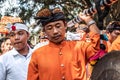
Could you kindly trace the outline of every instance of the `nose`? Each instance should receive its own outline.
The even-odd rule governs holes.
[[[15,37],[16,40],[19,39],[19,35],[16,34]]]
[[[54,28],[53,31],[54,35],[56,33],[58,33],[58,29],[56,28]]]

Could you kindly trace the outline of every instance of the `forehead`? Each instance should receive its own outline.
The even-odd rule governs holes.
[[[1,45],[1,47],[3,47],[5,43],[6,42],[2,42]]]
[[[27,32],[25,30],[19,29],[20,30],[11,31],[8,33],[12,33],[16,34],[20,32]]]
[[[63,21],[61,20],[57,20],[59,21],[49,22],[49,23],[44,26],[47,26],[54,25],[59,23],[63,23]]]
[[[7,39],[6,42],[11,42],[10,39]]]

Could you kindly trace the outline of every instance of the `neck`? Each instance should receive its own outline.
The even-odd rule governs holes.
[[[26,46],[24,48],[18,51],[21,55],[27,55],[29,52],[29,48],[30,47]]]
[[[61,44],[65,39],[64,39],[61,41],[54,44],[58,45],[62,45]]]

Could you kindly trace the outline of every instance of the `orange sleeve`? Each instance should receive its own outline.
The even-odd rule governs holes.
[[[91,42],[87,42],[81,41],[77,42],[77,43],[74,49],[75,49],[75,53],[73,54],[72,63],[71,61],[71,66],[72,76],[73,80],[86,80],[87,76],[86,75],[86,64],[89,58],[94,55],[94,54],[100,50],[100,46],[99,48],[100,44],[100,40],[99,42],[100,38],[100,35],[98,34],[90,33]]]
[[[96,54],[100,49],[100,34],[97,34],[96,32],[96,34],[92,32],[88,35],[90,35],[91,42],[89,43],[85,43],[89,45],[86,45],[87,47],[85,51],[87,59],[88,59]]]
[[[35,63],[37,62],[36,57],[37,57],[36,52],[34,52],[31,58],[28,69],[28,73],[27,80],[39,80],[38,71],[38,65]]]

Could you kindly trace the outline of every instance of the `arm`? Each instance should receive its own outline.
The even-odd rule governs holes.
[[[2,58],[4,57],[0,56],[0,80],[5,80],[6,76],[6,70],[3,59]]]
[[[71,67],[72,74],[73,80],[86,80],[86,75],[87,77],[86,72],[86,64],[91,56],[94,56],[96,52],[98,52],[100,48],[99,45],[100,47],[100,40],[99,42],[100,38],[99,30],[96,25],[97,24],[93,24],[89,25],[89,31],[90,29],[89,36],[91,37],[89,37],[91,41],[90,42],[80,41],[76,44],[76,49],[77,47],[76,51],[77,50],[73,56],[73,59],[71,63],[72,64]],[[79,16],[82,20],[83,21],[87,24],[89,24],[89,22],[93,20],[90,16],[87,16],[83,14],[80,14]]]
[[[85,43],[86,45],[86,50],[84,47],[85,51],[84,49],[86,56],[87,54],[87,59],[88,59],[92,56],[99,51],[100,47],[100,33],[99,35],[100,32],[97,26],[96,25],[95,21],[93,20],[91,16],[86,15],[82,13],[80,13],[79,16],[83,21],[87,24],[90,31],[89,33],[89,37],[91,41],[90,43]]]
[[[37,55],[36,56],[33,52],[33,55],[32,55],[30,63],[29,62],[28,73],[27,80],[40,80],[38,74],[38,69],[37,65],[38,67],[36,59]]]
[[[80,19],[81,19],[87,24],[90,31],[90,32],[99,33],[100,32],[97,26],[95,25],[97,24],[91,24],[90,22],[94,21],[91,16],[86,15],[82,13],[79,14]]]

